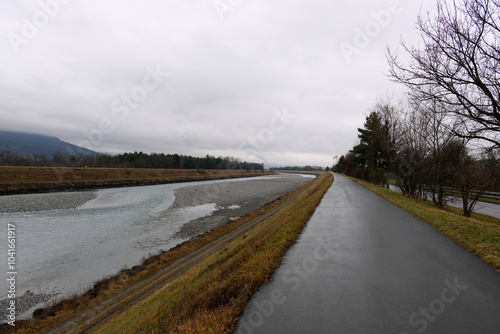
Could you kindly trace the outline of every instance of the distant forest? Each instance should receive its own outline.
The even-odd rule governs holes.
[[[294,166],[278,167],[271,168],[274,170],[293,171],[322,171],[324,170],[329,171],[330,169],[330,167],[326,167],[326,169],[322,168],[324,167],[316,166],[312,166],[309,165],[301,167],[299,166]]]
[[[101,168],[145,168],[168,169],[224,169],[247,170],[264,170],[264,164],[246,162],[242,162],[238,159],[233,157],[216,157],[208,155],[204,157],[197,157],[175,154],[153,153],[149,154],[141,152],[127,153],[112,156],[108,155],[86,156],[66,154],[62,151],[58,151],[49,159],[43,155],[25,156],[17,155],[7,152],[0,152],[0,166],[25,166],[48,167],[78,167]]]

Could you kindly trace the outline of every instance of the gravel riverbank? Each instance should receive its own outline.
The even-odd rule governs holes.
[[[43,211],[66,209],[74,209],[97,197],[95,191],[83,191],[81,192],[64,192],[40,194],[28,194],[4,196],[0,196],[0,213],[26,212]]]
[[[192,186],[180,188],[175,191],[175,200],[172,205],[165,213],[182,208],[191,207],[195,207],[208,204],[215,204],[215,210],[210,215],[193,220],[183,225],[174,237],[183,239],[192,237],[207,232],[224,224],[234,218],[240,217],[263,206],[267,203],[275,200],[281,196],[299,187],[311,179],[298,175],[284,175],[269,179],[235,182],[221,182],[213,184],[208,184],[200,186]]]

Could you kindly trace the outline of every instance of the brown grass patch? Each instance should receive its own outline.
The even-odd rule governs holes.
[[[242,177],[266,175],[275,173],[268,171],[226,170],[182,169],[137,169],[115,168],[62,168],[40,167],[0,167],[0,195],[25,192],[90,188],[126,186],[145,185],[168,183]]]

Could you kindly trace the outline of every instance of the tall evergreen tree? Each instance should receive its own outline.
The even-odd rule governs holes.
[[[358,128],[358,137],[360,141],[351,151],[355,156],[355,161],[362,172],[365,179],[372,182],[381,184],[385,182],[384,173],[387,163],[387,157],[384,148],[385,132],[381,117],[377,112],[373,112],[367,117],[363,128]]]

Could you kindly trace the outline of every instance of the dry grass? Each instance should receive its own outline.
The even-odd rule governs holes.
[[[326,172],[322,171],[310,171],[292,170],[274,170],[275,172],[279,173],[283,173],[300,174],[307,174],[316,175],[320,175]]]
[[[361,180],[354,179],[355,181],[397,205],[422,219],[435,227],[440,231],[463,246],[469,251],[479,256],[486,262],[492,265],[500,272],[500,219],[476,213],[472,214],[471,218],[464,217],[460,208],[448,207],[444,209],[437,208],[432,202],[413,199],[403,196],[399,193]]]
[[[62,190],[66,189],[142,185],[201,180],[252,176],[272,174],[268,171],[222,170],[152,169],[99,168],[61,168],[39,167],[0,167],[0,194],[49,190],[53,189]]]
[[[246,304],[261,285],[269,281],[273,272],[280,264],[282,257],[290,246],[294,243],[333,181],[332,173],[326,173],[308,183],[309,189],[264,222],[199,264],[143,302],[122,313],[97,332],[102,333],[231,333],[239,315]]]

